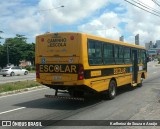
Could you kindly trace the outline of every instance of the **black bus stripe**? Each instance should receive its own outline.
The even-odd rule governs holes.
[[[132,72],[131,68],[132,68],[132,66],[130,67],[116,67],[119,68],[125,68],[126,69],[125,73],[119,73],[115,74],[114,71],[115,68],[110,68],[96,69],[85,70],[84,73],[84,78],[87,79],[101,77],[105,76],[118,75],[127,73],[131,73]],[[101,75],[95,76],[91,76],[91,72],[93,71],[101,71]]]

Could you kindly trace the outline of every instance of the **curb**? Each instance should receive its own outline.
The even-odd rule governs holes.
[[[45,86],[35,86],[37,87],[27,88],[21,89],[12,91],[4,92],[0,93],[0,96],[3,96],[13,94],[24,92],[38,89],[45,88],[47,87]]]

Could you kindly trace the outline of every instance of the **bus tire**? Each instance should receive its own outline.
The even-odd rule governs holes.
[[[143,78],[141,78],[141,81],[138,85],[138,87],[142,87],[143,83]]]
[[[108,99],[112,100],[113,99],[116,97],[117,89],[117,85],[115,80],[111,80],[109,84],[108,92],[107,97],[108,95]]]

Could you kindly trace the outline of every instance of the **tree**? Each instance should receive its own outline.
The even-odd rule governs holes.
[[[0,67],[4,67],[5,66],[7,62],[6,57],[4,46],[0,44]]]
[[[32,64],[34,64],[35,54],[35,44],[33,43],[27,43],[27,38],[23,35],[16,34],[16,37],[12,38],[6,38],[4,44],[2,45],[0,45],[0,60],[3,60],[1,61],[0,62],[0,66],[4,67],[7,63],[7,48],[8,46],[9,62],[10,63],[15,65],[19,65],[19,64],[21,60],[31,61]]]
[[[34,64],[35,58],[35,45],[33,42],[32,44],[28,44],[24,47],[27,47],[24,49],[26,49],[24,53],[23,52],[22,56],[24,60],[31,61],[32,64]]]
[[[0,66],[4,66],[5,64],[5,62],[3,61],[5,57],[4,54],[4,49],[3,45],[0,44]],[[0,35],[0,40],[3,39]],[[2,33],[4,32],[0,30],[0,33]],[[0,42],[1,44],[1,40]]]
[[[2,33],[4,32],[0,30],[0,33]],[[1,37],[0,35],[0,39],[4,39]],[[0,41],[0,43],[1,43],[1,42]]]

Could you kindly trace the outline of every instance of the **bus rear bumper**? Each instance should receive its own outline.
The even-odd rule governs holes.
[[[44,85],[52,89],[59,90],[75,91],[81,91],[85,93],[85,92],[88,93],[99,93],[97,91],[85,85],[50,85],[46,84]]]

